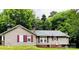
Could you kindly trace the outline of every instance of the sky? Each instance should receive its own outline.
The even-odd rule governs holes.
[[[45,14],[47,18],[50,14],[50,12],[53,10],[45,9],[35,9],[34,11],[36,15],[36,17],[42,18],[40,17],[44,14]]]
[[[43,14],[45,14],[47,18],[49,16],[51,11],[57,11],[58,12],[66,10],[64,9],[33,9],[34,12],[36,16],[37,17],[41,18]]]

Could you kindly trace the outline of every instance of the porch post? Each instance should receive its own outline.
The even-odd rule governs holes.
[[[51,47],[52,44],[52,35],[50,38],[50,49],[52,46]]]
[[[4,45],[4,36],[2,36],[2,40],[1,41],[2,45]]]
[[[2,42],[3,40],[3,35],[2,37]]]

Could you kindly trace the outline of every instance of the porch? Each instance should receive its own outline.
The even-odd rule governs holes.
[[[4,45],[4,37],[2,36],[0,36],[0,45]]]
[[[68,44],[67,37],[62,37],[54,36],[56,37],[52,36],[41,36],[37,37],[37,45],[36,43],[37,47],[43,47],[47,48],[48,47],[52,48],[53,46],[53,48],[58,47],[64,47],[68,46]]]

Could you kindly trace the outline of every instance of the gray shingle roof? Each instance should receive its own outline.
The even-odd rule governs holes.
[[[33,34],[39,36],[61,36],[70,37],[68,35],[60,31],[54,30],[55,31],[51,30],[35,30],[34,32],[30,30],[29,30],[26,28],[20,25],[18,25],[14,27],[9,30],[6,31],[0,34],[1,35],[3,35],[17,28],[18,27],[20,27],[25,30],[28,31]]]
[[[36,30],[35,33],[37,36],[61,36],[70,37],[68,35],[60,31],[54,30],[55,31],[51,30]]]

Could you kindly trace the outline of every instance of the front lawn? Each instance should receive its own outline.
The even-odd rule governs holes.
[[[78,50],[78,48],[41,48],[34,46],[0,46],[0,50]]]

